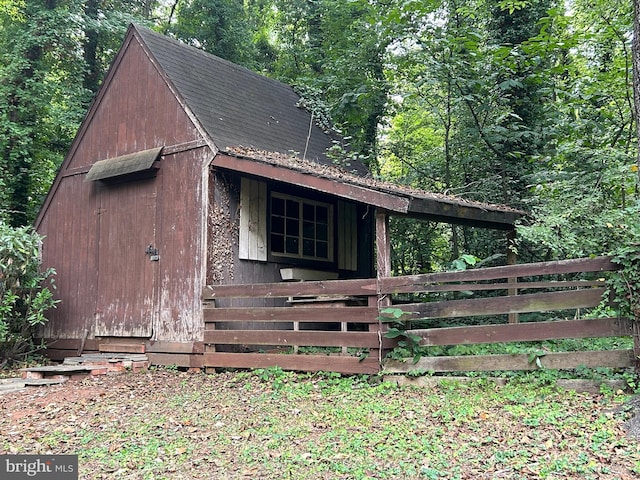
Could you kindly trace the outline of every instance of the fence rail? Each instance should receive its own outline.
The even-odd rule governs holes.
[[[203,290],[205,330],[204,337],[205,347],[204,362],[207,367],[263,368],[273,366],[290,369],[308,371],[324,370],[345,373],[365,373],[374,374],[380,372],[380,353],[385,343],[391,345],[390,341],[383,338],[380,332],[376,301],[377,295],[375,279],[275,283],[244,285],[208,286]],[[224,299],[251,299],[252,307],[218,307],[210,301]],[[281,302],[285,306],[267,306],[266,302]]]
[[[381,292],[386,294],[405,293],[462,292],[494,292],[494,297],[415,303],[393,306],[402,312],[398,319],[413,324],[439,318],[452,319],[493,316],[554,311],[558,313],[570,311],[570,315],[555,320],[523,323],[500,323],[432,328],[408,328],[407,333],[421,337],[421,346],[445,346],[571,339],[634,336],[634,322],[624,318],[579,318],[579,309],[598,307],[606,291],[604,279],[562,279],[550,280],[544,277],[577,274],[596,274],[615,271],[619,268],[608,257],[593,258],[489,268],[459,272],[451,272],[381,280]],[[622,368],[635,365],[637,357],[632,350],[608,350],[552,353],[543,352],[539,355],[487,355],[422,357],[418,362],[406,361],[389,361],[384,365],[387,372],[406,372],[415,369],[436,372],[491,371],[496,370],[531,370],[539,368],[555,368],[572,369],[581,365]]]
[[[264,368],[272,366],[305,371],[325,370],[346,373],[379,373],[383,362],[385,371],[398,372],[420,369],[436,372],[533,369],[538,368],[574,368],[579,365],[624,367],[635,364],[636,355],[630,350],[548,353],[532,364],[528,355],[496,355],[461,357],[426,357],[417,362],[382,361],[383,354],[398,343],[384,337],[388,325],[380,321],[385,315],[398,317],[398,311],[390,313],[379,305],[402,311],[398,320],[415,323],[438,319],[453,322],[463,318],[473,323],[473,317],[518,314],[570,310],[571,314],[562,320],[423,328],[409,328],[407,332],[421,337],[423,346],[493,343],[579,338],[634,336],[634,322],[628,319],[612,318],[581,319],[576,313],[579,309],[595,307],[602,301],[606,286],[599,273],[615,271],[618,267],[607,256],[587,259],[537,263],[377,279],[313,281],[239,285],[207,286],[203,291],[205,331],[204,365],[208,367]],[[461,291],[472,298],[394,303],[393,299],[409,295],[461,295]],[[239,299],[249,301],[251,306],[223,306]]]

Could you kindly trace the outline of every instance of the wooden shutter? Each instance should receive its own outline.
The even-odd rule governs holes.
[[[240,206],[239,256],[238,258],[248,260],[267,261],[267,190],[266,183],[256,180],[245,178],[241,178]]]
[[[358,266],[357,257],[357,209],[355,204],[342,201],[338,201],[337,208],[337,224],[338,246],[338,268],[340,269],[356,271]]]

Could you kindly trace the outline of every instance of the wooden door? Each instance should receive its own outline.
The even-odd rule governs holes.
[[[153,178],[101,186],[98,215],[99,242],[98,251],[98,288],[94,336],[150,337],[158,310],[155,301],[155,286],[156,270],[160,252],[154,256],[156,245],[156,230],[157,180]]]

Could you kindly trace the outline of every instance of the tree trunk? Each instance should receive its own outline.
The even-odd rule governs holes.
[[[636,129],[638,148],[637,147],[636,159],[638,170],[638,180],[640,184],[640,124],[639,120],[640,116],[640,0],[633,0],[634,12],[634,18],[633,23],[634,31],[632,47],[633,77],[634,107],[634,117]]]
[[[97,54],[99,37],[98,31],[93,27],[89,27],[85,30],[84,57],[87,67],[87,71],[84,77],[83,85],[88,90],[95,94],[98,89],[101,72]],[[100,0],[89,0],[85,6],[85,15],[90,19],[97,22],[98,18]]]

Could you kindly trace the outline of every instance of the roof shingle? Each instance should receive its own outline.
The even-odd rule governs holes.
[[[300,98],[290,86],[145,28],[133,25],[134,31],[160,66],[168,79],[219,150],[223,151],[239,146],[286,154],[291,154],[325,164],[332,164],[325,151],[341,138],[336,134],[329,135],[314,123],[310,113],[297,105]],[[363,164],[353,164],[352,168],[362,174],[368,173]]]

